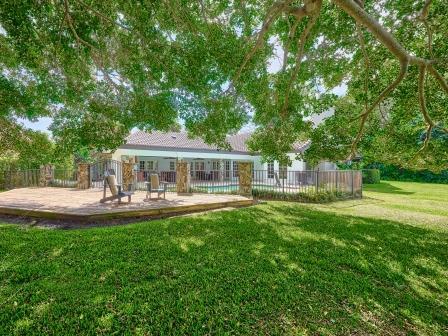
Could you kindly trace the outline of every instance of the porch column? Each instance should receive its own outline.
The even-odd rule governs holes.
[[[238,163],[239,185],[239,193],[243,195],[251,195],[252,189],[252,163],[250,162],[240,162]]]
[[[46,187],[50,185],[54,177],[54,166],[49,164],[45,164],[47,165],[41,165],[40,167],[39,186],[42,187]]]
[[[189,193],[190,191],[190,166],[188,162],[184,160],[178,160],[176,163],[176,190],[178,194],[182,194]]]
[[[122,162],[122,175],[123,187],[124,191],[131,191],[134,184],[134,161],[133,159],[129,159],[129,160]]]
[[[219,181],[223,182],[222,181],[224,180],[224,176],[225,170],[224,162],[221,158],[219,161]]]
[[[86,189],[90,188],[90,165],[87,163],[79,163],[77,169],[77,188],[80,189]]]

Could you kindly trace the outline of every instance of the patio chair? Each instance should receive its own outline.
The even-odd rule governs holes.
[[[150,174],[150,181],[146,182],[147,189],[146,200],[147,201],[151,200],[152,193],[157,193],[158,199],[163,193],[163,199],[165,199],[166,198],[167,182],[161,182],[160,183],[158,174]]]
[[[122,191],[122,187],[119,183],[118,185],[115,174],[112,174],[113,170],[106,172],[104,179],[103,193],[103,197],[100,201],[100,203],[103,203],[117,199],[120,205],[122,198],[127,197],[129,204],[131,201],[131,197],[134,193],[132,190],[132,183],[128,187],[128,191]],[[107,197],[106,196],[106,192],[107,186],[108,186],[112,195]]]

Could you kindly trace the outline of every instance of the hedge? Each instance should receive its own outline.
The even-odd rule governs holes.
[[[292,193],[270,190],[266,190],[254,188],[252,191],[252,196],[257,199],[270,200],[275,200],[292,201],[304,203],[326,203],[341,200],[353,198],[351,193],[344,192],[338,191],[324,191],[316,193],[312,192],[305,193],[305,192]]]
[[[389,165],[378,163],[367,164],[365,168],[375,168],[380,170],[382,180],[403,181],[421,182],[432,183],[439,183],[448,184],[448,170],[441,171],[440,173],[434,173],[427,170],[415,171],[398,167],[397,166]]]
[[[362,172],[362,176],[363,184],[375,184],[380,183],[380,170],[378,169],[363,169]]]

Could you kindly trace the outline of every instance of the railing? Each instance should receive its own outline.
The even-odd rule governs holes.
[[[176,171],[154,171],[156,170],[146,171],[141,170],[136,172],[135,177],[135,189],[140,190],[147,191],[147,186],[146,182],[150,182],[150,174],[157,174],[159,177],[159,181],[167,184],[167,192],[176,192]]]
[[[238,193],[238,177],[234,177],[225,171],[193,171],[190,175],[190,186],[192,192],[201,193]],[[136,174],[136,179],[135,188],[138,190],[147,190],[146,182],[150,180],[150,174],[158,174],[160,182],[167,183],[167,192],[176,192],[176,171],[138,171]]]
[[[194,171],[191,175],[191,180],[190,184],[192,192],[207,193],[239,193],[239,181],[238,177],[234,177],[229,171],[217,170],[213,170],[211,171]]]
[[[252,189],[264,191],[271,191],[285,193],[299,193],[308,194],[331,193],[345,195],[348,197],[360,197],[362,194],[362,175],[361,171],[350,170],[324,171],[316,171],[308,170],[308,171],[254,170],[253,173]]]
[[[109,159],[101,160],[94,163],[90,165],[90,188],[103,188],[104,184],[105,173],[107,172],[114,173],[116,177],[118,184],[122,184],[122,163],[123,162]]]
[[[330,196],[337,198],[357,198],[362,196],[362,172],[353,170],[319,171],[252,170],[252,194],[257,197],[288,199],[309,199]],[[0,190],[27,187],[40,187],[45,186],[74,188],[77,184],[77,172],[73,169],[56,169],[43,178],[41,169],[29,169],[27,170],[18,170],[0,171]],[[239,183],[239,177],[232,173],[220,170],[194,171],[190,176],[190,186],[193,193],[236,194],[240,192]],[[159,172],[150,171],[146,172],[137,172],[135,179],[135,190],[147,190],[147,182],[151,173],[158,173],[160,182],[167,183],[167,192],[176,192],[176,171],[163,171]],[[92,187],[102,187],[104,178],[101,168],[116,169],[118,184],[122,180],[121,171],[121,165],[112,163],[113,164],[98,164],[93,168]]]
[[[7,190],[16,188],[31,187],[35,187],[39,186],[40,174],[40,169],[29,169],[27,170],[8,170],[0,172],[0,190]]]
[[[77,186],[77,171],[73,170],[54,169],[54,173],[53,178],[49,181],[49,185],[53,187],[73,188]]]
[[[40,169],[29,169],[27,170],[9,170],[0,172],[0,190],[6,190],[18,188],[33,187],[42,187],[46,186],[72,188],[77,186],[77,174],[75,170],[55,169],[50,176],[42,176],[42,173]]]

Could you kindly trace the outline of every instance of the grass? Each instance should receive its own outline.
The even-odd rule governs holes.
[[[328,205],[324,205],[312,206],[315,210],[335,212],[339,214],[343,214],[375,218],[389,219],[403,223],[425,227],[432,229],[448,229],[448,185],[442,184],[403,182],[387,181],[380,184],[364,186],[364,199],[333,203]]]
[[[415,334],[440,335],[448,333],[448,217],[442,206],[448,198],[448,186],[431,185],[432,190],[421,184],[393,182],[367,187],[365,200],[340,202],[327,205],[303,205],[295,203],[273,202],[249,208],[112,227],[81,230],[52,230],[4,224],[0,226],[0,335],[24,334],[28,335],[149,334],[325,334]]]

